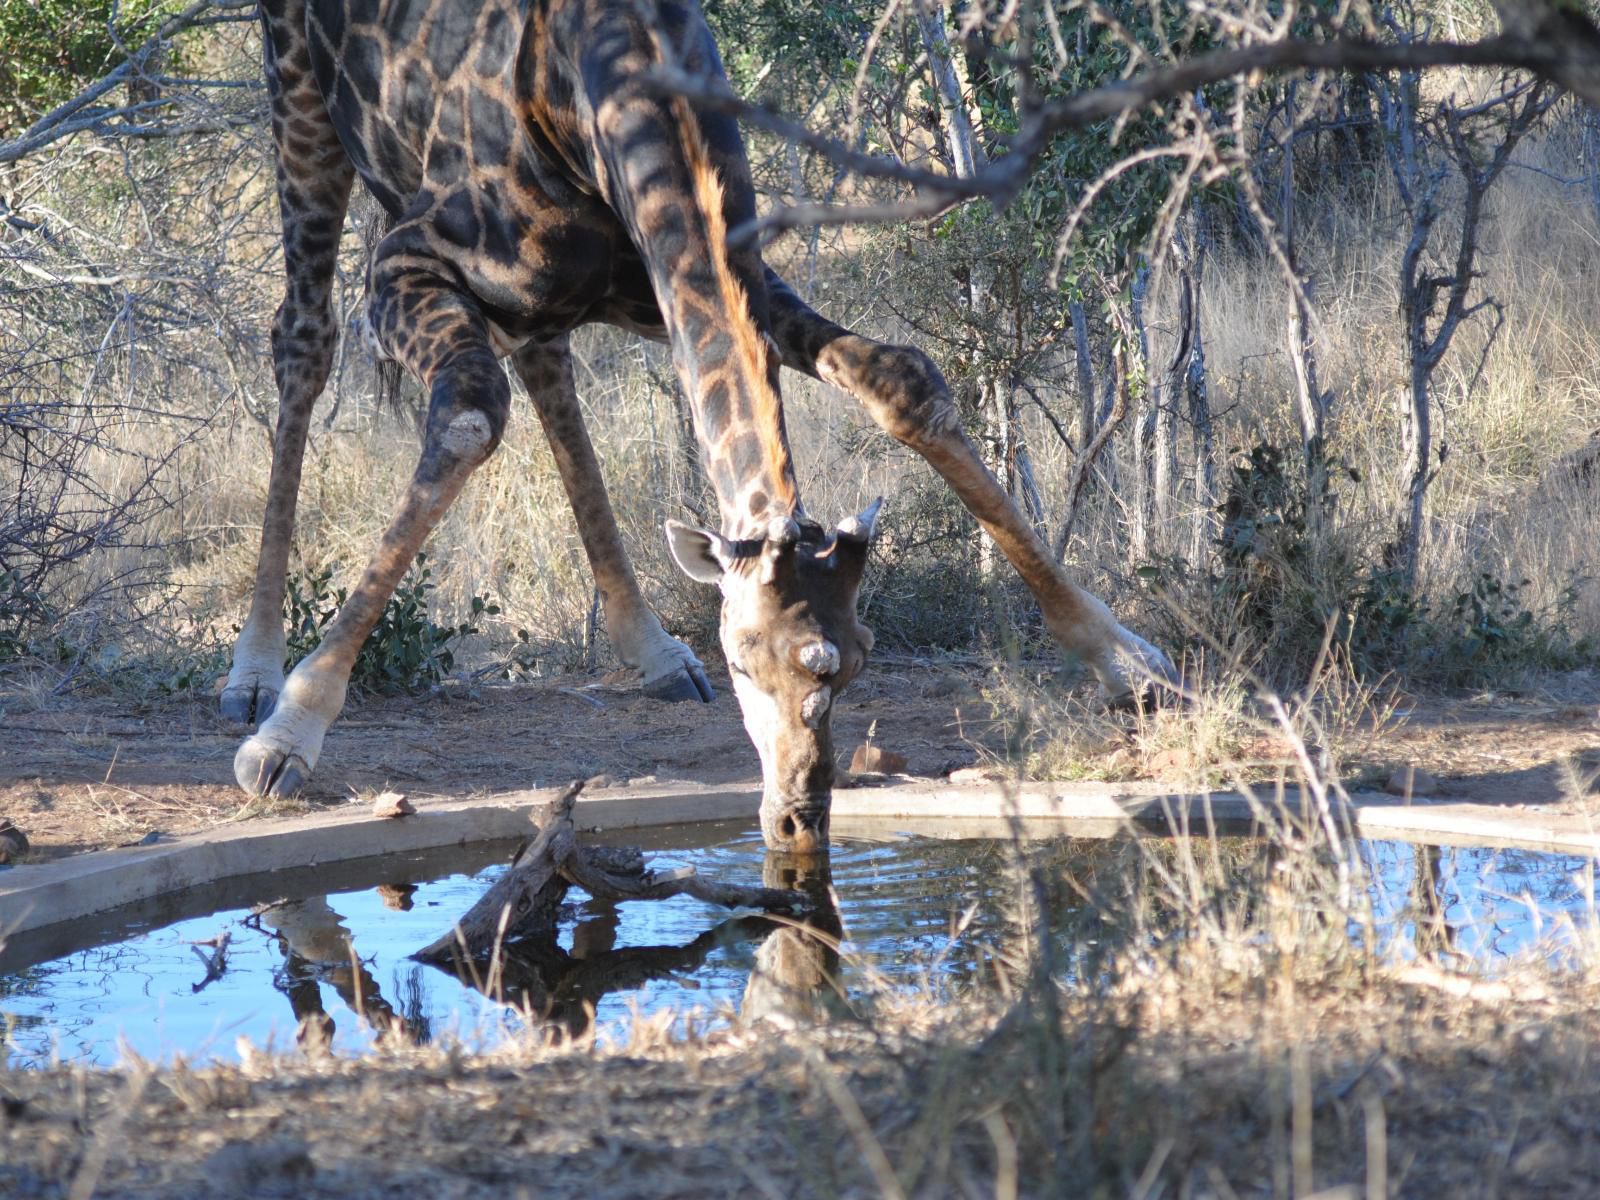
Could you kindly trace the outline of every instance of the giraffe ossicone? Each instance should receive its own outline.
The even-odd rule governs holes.
[[[307,784],[344,697],[356,655],[423,542],[505,430],[511,393],[499,360],[508,356],[541,421],[578,524],[614,648],[652,696],[710,701],[714,691],[693,651],[667,634],[644,600],[626,555],[576,396],[568,336],[579,325],[601,320],[668,343],[721,517],[716,532],[668,523],[669,547],[686,573],[722,589],[721,649],[763,772],[762,831],[775,848],[806,851],[825,847],[833,771],[830,721],[840,693],[862,668],[873,640],[855,610],[878,505],[826,532],[803,516],[777,381],[780,364],[853,393],[877,423],[938,470],[1029,585],[1057,642],[1087,660],[1113,699],[1172,675],[1166,656],[1116,623],[1106,606],[1071,583],[965,437],[942,375],[921,351],[862,338],[816,314],[748,247],[730,247],[727,232],[756,216],[748,165],[734,119],[656,90],[651,74],[669,46],[675,68],[720,80],[718,49],[692,0],[261,0],[287,280],[271,337],[280,404],[256,582],[221,705],[225,716],[262,723],[235,756],[235,778],[250,793],[287,794]],[[395,221],[372,255],[366,335],[422,382],[430,398],[423,450],[393,520],[317,650],[283,678],[283,595],[310,409],[328,378],[338,334],[331,299],[339,237],[357,176]]]

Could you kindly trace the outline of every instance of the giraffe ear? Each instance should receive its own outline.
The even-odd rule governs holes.
[[[665,526],[670,553],[682,571],[693,580],[714,585],[719,582],[726,569],[723,552],[725,540],[718,534],[692,527],[674,520],[667,520]]]

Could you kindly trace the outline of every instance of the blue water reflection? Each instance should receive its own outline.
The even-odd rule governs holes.
[[[453,1037],[477,1047],[524,1028],[524,1014],[407,957],[445,931],[503,869],[503,861],[412,885],[336,891],[262,909],[238,907],[124,935],[0,978],[0,1022],[6,1026],[6,1056],[13,1067],[37,1067],[54,1061],[114,1064],[125,1049],[147,1060],[234,1060],[240,1040],[286,1049],[306,1024],[330,1031],[334,1050],[352,1053],[373,1043],[371,1020],[399,1022],[417,1040]],[[711,1025],[754,1003],[752,967],[832,976],[847,999],[884,987],[925,989],[944,997],[995,984],[1017,926],[1019,880],[1010,846],[996,841],[902,837],[835,844],[830,872],[842,953],[796,964],[810,949],[779,946],[770,925],[687,898],[616,906],[592,902],[574,889],[552,954],[567,980],[568,1029],[587,1027],[586,1003],[601,1037],[621,1037],[632,1021],[671,1013],[678,1027]],[[1593,871],[1589,859],[1512,850],[1452,849],[1373,841],[1363,846],[1381,931],[1401,954],[1440,953],[1492,960],[1562,941],[1593,926]],[[715,844],[652,850],[658,868],[692,865],[707,876],[750,883],[761,877],[764,854],[758,833],[744,830]],[[1052,869],[1082,879],[1102,878],[1109,896],[1129,874],[1141,851],[1127,842],[1060,840],[1043,852]],[[1080,891],[1064,887],[1052,902],[1062,939],[1087,936]],[[661,948],[635,987],[591,986],[596,972],[612,983],[626,950]],[[204,956],[221,934],[228,934],[226,970],[207,983]],[[569,983],[590,965],[590,984]]]

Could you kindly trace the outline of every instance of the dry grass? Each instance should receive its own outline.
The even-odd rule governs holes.
[[[357,1060],[241,1047],[238,1065],[0,1072],[0,1180],[24,1195],[282,1195],[368,1197],[394,1194],[588,1196],[1578,1196],[1600,1184],[1593,1130],[1600,1108],[1591,1082],[1600,1030],[1595,913],[1549,926],[1547,943],[1494,968],[1431,955],[1425,909],[1386,918],[1371,903],[1360,860],[1339,855],[1316,826],[1284,819],[1264,849],[1227,840],[1136,840],[1095,856],[1019,844],[1010,864],[1014,900],[990,950],[991,978],[978,990],[860,995],[832,1022],[743,1020],[697,1035],[669,1016],[637,1021],[623,1044],[520,1038],[491,1053],[385,1044]]]

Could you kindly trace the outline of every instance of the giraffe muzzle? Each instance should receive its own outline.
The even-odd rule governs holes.
[[[827,805],[817,806],[813,801],[802,805],[763,805],[762,816],[763,834],[769,849],[797,856],[826,855],[829,844],[829,814]]]

